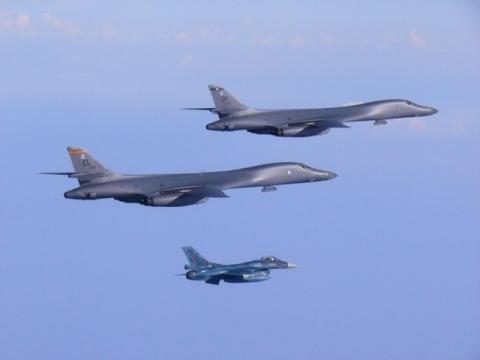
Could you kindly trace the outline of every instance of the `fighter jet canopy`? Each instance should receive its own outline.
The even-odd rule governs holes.
[[[278,261],[278,259],[273,256],[269,256],[265,257],[262,257],[261,260],[262,262],[271,263]]]

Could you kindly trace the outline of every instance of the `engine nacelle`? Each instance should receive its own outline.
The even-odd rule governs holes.
[[[96,192],[89,192],[73,189],[75,190],[68,191],[64,193],[64,197],[69,199],[86,200],[94,200],[98,197]]]
[[[313,126],[297,125],[293,125],[295,126],[290,126],[286,128],[281,128],[275,129],[274,135],[281,137],[307,137],[327,133],[329,129],[324,129],[317,127]]]
[[[168,206],[182,195],[180,194],[165,194],[167,195],[163,195],[148,197],[141,199],[140,203],[143,205],[148,206]]]
[[[174,194],[164,194],[156,196],[143,198],[139,201],[142,205],[156,207],[175,207],[184,206],[203,203],[208,199],[188,194],[180,194],[176,193]]]
[[[272,135],[280,137],[306,137],[318,135],[327,133],[330,129],[323,129],[318,127],[306,125],[295,125],[285,128],[276,128],[268,127],[257,129],[247,130],[252,133],[259,134]]]

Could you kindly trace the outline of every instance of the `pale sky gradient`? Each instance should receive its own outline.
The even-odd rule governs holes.
[[[0,1],[0,188],[0,359],[208,359],[471,360],[480,359],[480,165],[480,6],[474,1],[294,1],[179,1],[169,4],[152,1],[124,3],[113,1],[18,1]],[[71,165],[65,149],[69,145],[83,146],[112,170],[128,173],[204,171],[236,168],[273,161],[299,161],[335,172],[340,176],[330,182],[281,187],[274,193],[262,193],[257,189],[230,191],[231,199],[214,199],[202,205],[176,209],[144,207],[110,200],[87,202],[64,200],[63,192],[77,185],[72,179],[36,175],[41,171],[70,171]],[[220,83],[247,105],[264,108],[332,106],[388,98],[403,98],[440,109],[437,115],[425,118],[390,121],[387,126],[356,124],[350,129],[335,129],[325,136],[302,139],[278,138],[241,133],[217,133],[204,130],[212,114],[180,111],[183,106],[212,106],[207,84]],[[174,276],[186,264],[181,245],[193,245],[210,260],[227,263],[244,261],[270,254],[301,265],[300,269],[274,272],[271,281],[256,284],[211,286]]]

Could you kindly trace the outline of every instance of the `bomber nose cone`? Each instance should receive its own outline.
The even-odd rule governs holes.
[[[312,181],[318,181],[334,179],[336,176],[337,178],[337,174],[331,171],[315,169],[313,169],[315,175],[314,176],[315,180],[312,179]]]
[[[326,172],[328,173],[327,178],[329,179],[333,179],[337,177],[338,175],[335,173],[330,171]]]
[[[331,171],[329,171],[323,170],[319,172],[322,179],[327,180],[333,179],[337,177],[337,174]]]
[[[432,115],[437,113],[438,111],[437,109],[433,107],[423,106],[421,109],[421,115]]]

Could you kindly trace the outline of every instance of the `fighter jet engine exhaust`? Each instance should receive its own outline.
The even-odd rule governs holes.
[[[185,275],[187,279],[192,280],[196,278],[197,274],[198,273],[194,270],[189,270],[191,271],[188,271]]]

